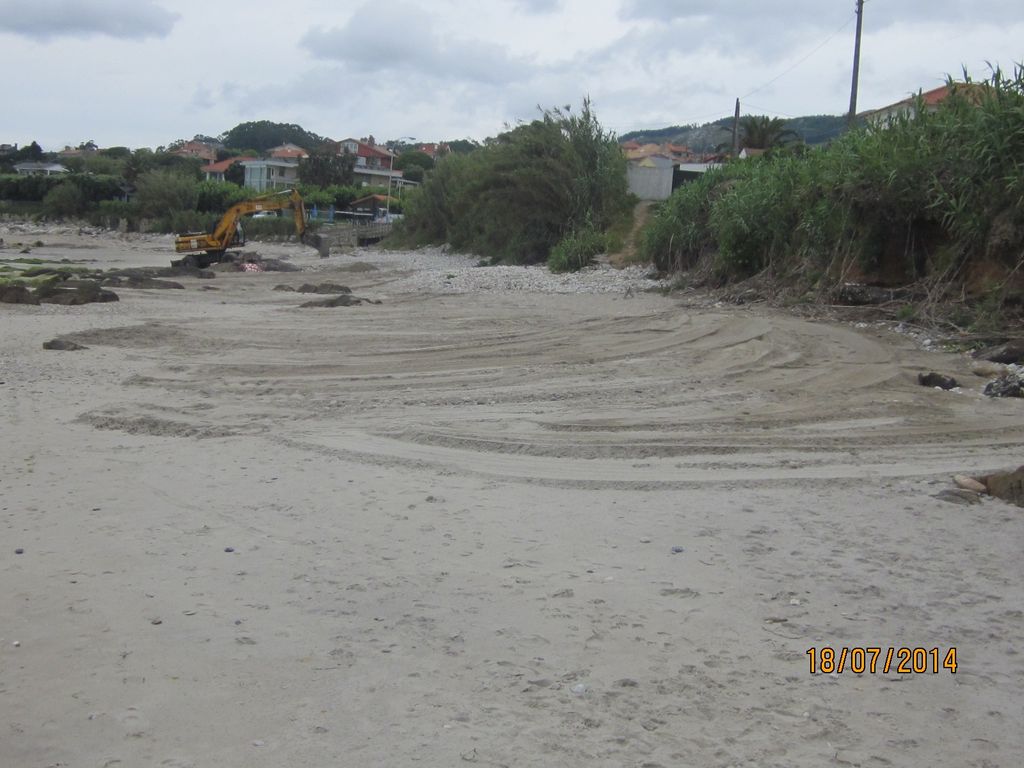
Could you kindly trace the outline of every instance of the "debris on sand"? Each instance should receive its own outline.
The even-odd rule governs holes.
[[[332,294],[351,294],[352,291],[350,287],[330,282],[323,282],[319,284],[305,283],[296,290],[301,293]]]
[[[1007,398],[1012,397],[1016,398],[1024,397],[1024,380],[1018,372],[1010,370],[987,384],[983,391],[984,395],[991,397]]]
[[[301,308],[325,308],[344,306],[344,307],[355,306],[365,303],[370,304],[381,304],[381,300],[375,300],[358,297],[345,293],[326,299],[306,302],[300,305]]]
[[[42,346],[45,350],[70,351],[85,350],[89,348],[72,341],[66,339],[56,338],[49,341],[44,342]]]
[[[940,388],[944,390],[950,390],[958,387],[958,383],[953,377],[933,372],[926,373],[918,373],[918,383],[923,386]]]
[[[295,288],[284,284],[280,284],[275,286],[273,290],[283,292],[295,292]]]

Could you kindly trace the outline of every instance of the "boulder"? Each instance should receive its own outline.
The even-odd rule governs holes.
[[[0,288],[0,303],[37,305],[40,303],[38,298],[26,287],[21,285],[2,285]]]
[[[178,282],[137,275],[126,275],[120,276],[116,275],[103,279],[102,286],[138,289],[182,289],[185,287]]]
[[[1005,364],[1015,364],[1024,361],[1024,340],[1012,340],[997,346],[987,348],[974,353],[975,359]]]
[[[976,360],[971,363],[971,369],[972,373],[978,376],[986,378],[992,378],[1004,375],[1008,370],[1005,364],[993,362],[986,360]]]
[[[304,293],[329,294],[351,294],[352,290],[347,286],[329,282],[325,282],[317,285],[307,283],[300,286],[296,291]]]
[[[953,377],[933,372],[926,373],[918,373],[918,383],[923,386],[932,387],[937,387],[946,390],[954,389],[959,385]]]
[[[43,348],[47,350],[70,351],[83,350],[87,349],[87,347],[65,339],[56,338],[43,343]]]
[[[70,306],[90,303],[119,301],[118,295],[112,292],[102,289],[99,283],[90,281],[67,281],[63,283],[50,284],[38,287],[35,292],[35,297],[42,303]]]
[[[300,271],[300,268],[283,260],[268,258],[270,259],[262,259],[258,262],[263,268],[264,271],[282,272],[295,272]]]
[[[350,294],[340,294],[327,299],[305,302],[299,307],[308,308],[325,308],[344,306],[356,306],[364,303],[375,304],[380,304],[380,300],[373,300],[356,297]]]

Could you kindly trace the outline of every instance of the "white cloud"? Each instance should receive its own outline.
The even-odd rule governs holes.
[[[559,0],[515,0],[514,5],[517,8],[528,13],[540,14],[553,12],[559,8],[560,4]]]
[[[472,81],[494,85],[506,84],[527,75],[530,67],[525,59],[512,56],[505,48],[481,41],[438,32],[432,16],[416,6],[396,4],[389,9],[387,23],[372,31],[368,30],[364,21],[372,6],[363,6],[345,25],[325,30],[312,29],[303,37],[302,44],[315,58],[342,63],[354,73],[395,77],[427,78],[439,81]]]
[[[70,0],[35,0],[31,3],[17,0],[0,0],[0,31],[44,41],[59,37],[84,37],[99,35],[125,39],[144,39],[150,37],[165,37],[170,33],[179,16],[166,10],[151,0],[137,0],[130,2],[119,0],[96,0],[87,3]]]

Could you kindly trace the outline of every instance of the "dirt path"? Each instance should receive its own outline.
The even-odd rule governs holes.
[[[634,212],[634,221],[632,229],[622,250],[610,257],[610,262],[613,266],[621,267],[637,263],[641,244],[640,235],[651,213],[654,203],[650,201],[639,201],[635,207]]]
[[[961,358],[923,351],[887,330],[812,323],[748,307],[704,311],[656,294],[566,294],[502,290],[428,295],[410,289],[412,257],[373,255],[329,259],[277,247],[316,273],[219,275],[214,281],[186,280],[186,291],[121,291],[121,303],[80,307],[0,307],[3,409],[8,418],[0,463],[5,488],[0,521],[0,720],[0,765],[322,766],[327,765],[777,766],[1015,765],[1024,743],[1014,724],[1024,720],[1024,664],[1013,646],[1024,630],[1019,561],[1024,542],[1024,515],[998,501],[963,507],[934,499],[952,474],[1019,465],[1024,436],[1019,402],[982,399]],[[807,650],[825,646],[958,648],[960,667],[952,674],[809,674]],[[303,296],[271,289],[311,281],[344,282],[381,305],[299,310]],[[958,376],[974,388],[952,394],[916,386],[915,373],[932,367]],[[161,243],[148,248],[97,250],[98,260],[162,264]],[[62,333],[90,348],[80,352],[44,352],[40,343]]]

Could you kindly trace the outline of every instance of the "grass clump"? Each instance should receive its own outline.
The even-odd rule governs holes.
[[[548,257],[547,264],[551,272],[559,273],[577,271],[593,263],[594,257],[607,251],[607,240],[606,236],[590,227],[586,227],[579,230],[569,233],[553,247]]]

